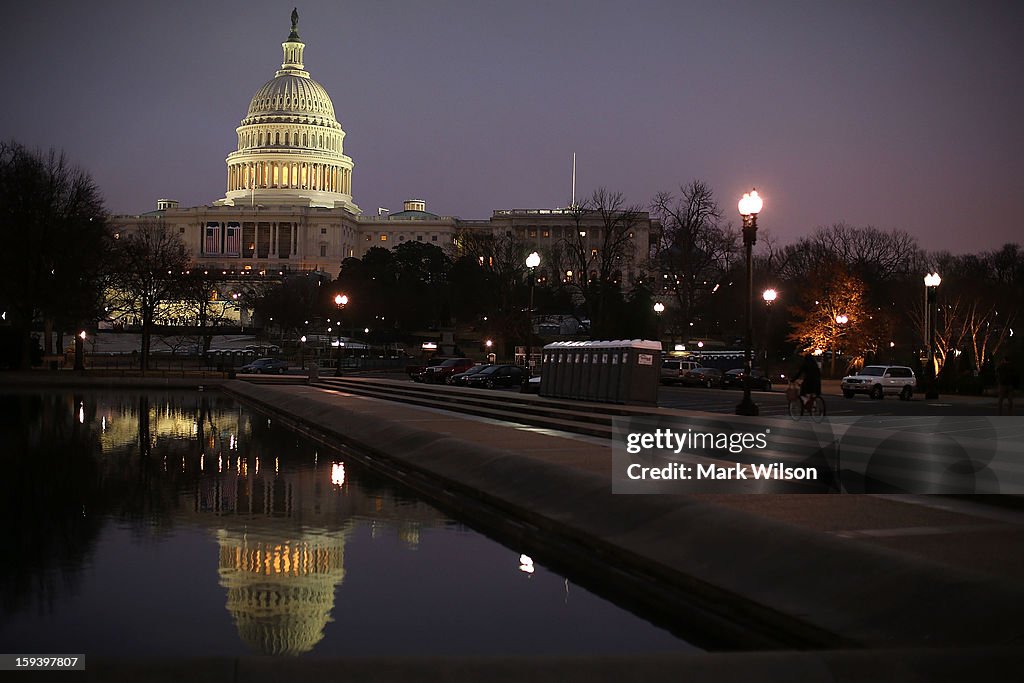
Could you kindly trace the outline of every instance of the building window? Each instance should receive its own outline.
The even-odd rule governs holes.
[[[543,229],[541,233],[542,238],[546,238],[550,237],[550,231],[547,229]]]
[[[432,242],[436,242],[437,240],[437,235],[435,234],[436,235],[431,235],[431,240]]]
[[[384,242],[388,240],[388,235],[384,234],[381,234],[380,237],[380,241]]]
[[[321,233],[322,235],[326,235],[327,233],[327,228],[325,227],[321,227]]]
[[[365,236],[365,240],[368,242],[372,240],[371,234],[370,236],[369,234]]]
[[[326,257],[327,255],[327,245],[321,243],[320,248],[320,256],[322,257]]]
[[[528,231],[528,237],[531,238],[536,238],[537,236],[537,229],[535,228],[529,228]]]
[[[186,228],[182,226],[183,227],[179,227],[179,232],[180,234],[184,234],[186,230]]]
[[[401,242],[405,242],[404,235],[400,235],[399,237],[399,241]]]
[[[417,235],[417,238],[416,238],[418,242],[422,242],[423,240],[423,236],[421,235]]]

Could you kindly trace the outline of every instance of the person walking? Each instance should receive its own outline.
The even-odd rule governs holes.
[[[998,413],[1000,416],[1004,415],[1003,408],[1005,400],[1008,409],[1006,415],[1013,415],[1013,395],[1018,386],[1019,380],[1016,370],[1008,357],[1004,357],[996,369],[998,404]]]

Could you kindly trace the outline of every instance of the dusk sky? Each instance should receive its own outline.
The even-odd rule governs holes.
[[[308,0],[298,6],[307,71],[327,89],[345,132],[345,153],[354,159],[353,198],[366,214],[401,209],[404,198],[422,198],[433,213],[483,219],[496,209],[563,207],[570,201],[572,153],[577,153],[577,197],[604,186],[647,208],[653,195],[699,178],[708,181],[732,221],[739,196],[755,185],[766,200],[758,225],[784,244],[833,222],[909,231],[926,250],[983,251],[1020,238],[1024,101],[1020,48],[1024,2],[753,1],[510,1]],[[40,148],[59,147],[96,178],[112,213],[145,213],[163,196],[190,207],[223,198],[226,182],[225,156],[236,148],[236,129],[257,89],[279,69],[293,2],[96,2],[21,2],[5,7],[2,26],[8,64],[4,71],[0,137]]]

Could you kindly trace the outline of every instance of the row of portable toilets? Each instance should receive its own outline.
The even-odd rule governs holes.
[[[658,341],[636,340],[617,340],[613,341],[557,342],[544,346],[541,361],[540,396],[629,404],[656,405],[661,365],[661,345]]]

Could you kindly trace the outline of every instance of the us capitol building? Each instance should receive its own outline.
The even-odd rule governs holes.
[[[570,211],[559,209],[495,210],[488,220],[467,220],[429,213],[422,199],[406,200],[402,211],[365,217],[353,199],[353,159],[345,154],[345,132],[336,117],[334,105],[326,89],[305,70],[304,45],[298,33],[298,14],[293,10],[291,30],[283,46],[283,63],[274,76],[257,90],[236,130],[237,150],[227,155],[227,189],[224,197],[208,205],[183,208],[175,200],[159,199],[156,210],[136,216],[117,216],[112,220],[116,231],[132,230],[151,223],[162,223],[182,237],[197,266],[230,276],[320,271],[336,275],[344,258],[361,256],[372,247],[390,248],[407,241],[423,242],[447,249],[456,246],[458,235],[470,233],[518,238],[542,253],[581,227]],[[647,258],[651,236],[651,220],[645,212],[633,231],[633,254],[623,265],[623,282],[628,282]],[[597,229],[591,230],[592,252],[599,246]],[[597,214],[582,219],[597,226],[600,220]]]

